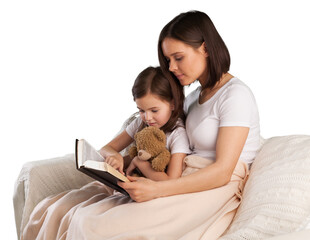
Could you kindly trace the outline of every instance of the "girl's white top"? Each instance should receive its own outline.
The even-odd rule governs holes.
[[[187,135],[185,130],[184,125],[181,119],[179,119],[177,123],[177,127],[171,132],[170,133],[166,133],[167,141],[166,147],[170,152],[171,154],[178,153],[183,153],[190,154],[191,152],[190,148],[189,147],[189,143]],[[142,122],[142,118],[138,117],[134,120],[127,126],[126,131],[129,135],[130,136],[134,139],[134,135],[137,133]]]

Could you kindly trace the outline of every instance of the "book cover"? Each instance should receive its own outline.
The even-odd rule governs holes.
[[[104,159],[97,150],[93,147],[84,139],[76,139],[75,148],[75,154],[76,166],[77,170],[78,170],[100,182],[128,196],[129,194],[122,188],[116,183],[119,181],[129,181],[126,176],[123,175],[118,171],[104,161]]]

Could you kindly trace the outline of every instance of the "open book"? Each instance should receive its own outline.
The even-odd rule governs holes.
[[[106,163],[104,159],[97,150],[93,147],[84,139],[76,139],[75,150],[75,154],[76,166],[78,170],[89,176],[122,193],[126,195],[130,195],[126,191],[117,184],[118,181],[129,182],[128,178],[115,169],[107,163]]]

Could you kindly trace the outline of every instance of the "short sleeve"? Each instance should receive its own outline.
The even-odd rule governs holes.
[[[142,119],[139,117],[138,117],[132,121],[126,128],[126,131],[130,137],[134,139],[134,135],[137,133],[139,128],[142,123]]]
[[[186,131],[184,127],[177,127],[172,133],[167,136],[167,147],[171,154],[178,153],[192,154],[189,146],[189,141],[187,136]]]
[[[254,97],[251,91],[247,86],[239,84],[232,84],[227,90],[225,94],[224,93],[219,102],[219,121],[220,119],[219,127],[230,126],[238,126],[251,127],[252,112],[256,109],[256,105]]]

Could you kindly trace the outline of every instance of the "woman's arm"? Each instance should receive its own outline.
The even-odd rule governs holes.
[[[101,148],[99,152],[105,159],[105,161],[118,170],[122,173],[123,173],[124,164],[128,165],[128,161],[130,161],[131,160],[127,157],[123,158],[121,154],[119,152],[128,146],[133,142],[133,140],[128,134],[125,129],[124,131],[117,136],[111,141],[103,147]],[[126,162],[124,163],[124,159]]]
[[[139,160],[138,158],[134,158],[133,160],[133,164],[142,172],[144,176],[152,180],[156,181],[160,181],[178,178],[180,177],[182,173],[183,164],[183,160],[187,154],[183,153],[176,153],[171,155],[171,158],[169,164],[167,168],[167,172],[160,172],[156,171],[152,168],[150,163],[149,161]],[[127,174],[129,173],[128,171]]]
[[[120,186],[127,190],[132,198],[136,201],[139,202],[145,201],[160,197],[203,191],[222,186],[229,182],[233,172],[241,153],[247,138],[249,131],[249,127],[220,127],[216,147],[216,161],[212,164],[190,175],[176,179],[173,179],[165,181],[156,182],[143,178],[130,178],[135,182],[125,183],[119,183]]]

